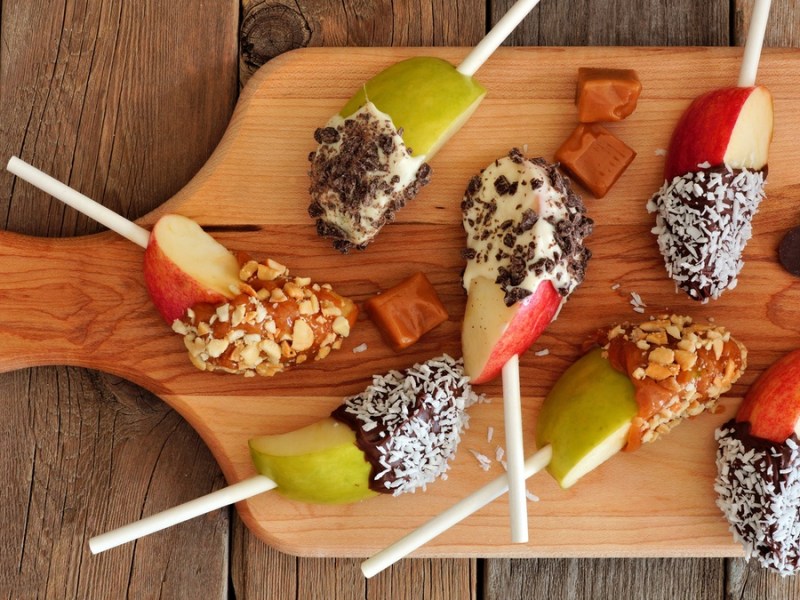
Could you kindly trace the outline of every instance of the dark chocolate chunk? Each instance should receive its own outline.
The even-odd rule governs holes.
[[[798,226],[788,232],[783,238],[779,247],[779,260],[782,266],[790,273],[796,276],[800,277],[800,226]]]
[[[332,127],[317,128],[314,135],[315,140],[319,143],[333,144],[339,141],[340,137],[339,133],[336,128]]]
[[[497,193],[502,196],[508,193],[510,188],[510,183],[508,179],[503,175],[501,175],[495,179],[494,183],[494,187]]]

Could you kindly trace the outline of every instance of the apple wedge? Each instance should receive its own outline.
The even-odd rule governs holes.
[[[404,370],[374,376],[372,384],[360,393],[349,397],[325,419],[299,430],[283,434],[257,437],[248,442],[257,472],[277,483],[280,492],[295,500],[319,503],[336,503],[355,502],[380,493],[394,495],[415,491],[431,483],[448,470],[448,461],[453,458],[467,420],[465,410],[478,399],[467,382],[460,362],[445,354]]]
[[[484,98],[487,90],[473,78],[462,75],[453,65],[442,59],[431,57],[415,57],[396,63],[374,76],[350,99],[340,112],[341,117],[349,117],[367,102],[373,103],[377,109],[390,116],[396,128],[402,131],[403,141],[414,156],[423,156],[428,160],[463,126]]]
[[[159,313],[170,324],[183,316],[188,308],[200,303],[216,304],[231,299],[238,293],[240,268],[236,257],[207,233],[193,220],[177,214],[167,214],[159,219],[152,230],[144,256],[143,268],[146,286],[152,301]]]
[[[536,423],[536,441],[539,448],[552,445],[552,458],[547,470],[563,488],[569,488],[585,475],[610,458],[625,447],[632,421],[638,412],[634,386],[626,375],[614,369],[599,348],[589,352],[568,368],[545,398]]]
[[[300,429],[282,434],[261,436],[249,440],[251,456],[257,471],[273,480],[278,486],[278,491],[287,497],[299,501],[315,503],[342,503],[355,502],[378,494],[369,487],[371,466],[356,444],[356,434],[350,427],[330,417]]]
[[[682,115],[673,132],[665,164],[665,179],[670,182],[674,177],[700,170],[700,165],[716,166],[725,165],[733,169],[743,169],[760,170],[767,164],[769,148],[773,132],[773,99],[768,89],[763,86],[723,88],[711,91],[696,98]]]
[[[766,370],[749,389],[741,406],[736,415],[736,422],[749,422],[751,435],[778,443],[784,443],[794,432],[800,436],[800,349],[785,355]]]
[[[465,372],[475,384],[485,383],[498,376],[506,362],[513,356],[522,354],[539,336],[556,315],[563,300],[549,280],[541,282],[534,293],[510,307],[506,306],[502,289],[492,281],[484,277],[475,277],[470,285],[462,330],[462,344]]]

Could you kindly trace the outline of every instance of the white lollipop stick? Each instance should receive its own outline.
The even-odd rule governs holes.
[[[738,87],[750,87],[755,85],[758,67],[767,25],[769,12],[771,4],[771,0],[756,0],[750,23],[742,62],[738,82]]]
[[[145,229],[32,166],[13,155],[6,166],[8,171],[61,201],[140,246],[146,249],[149,239],[149,232]]]
[[[511,539],[513,543],[526,543],[528,538],[527,503],[525,488],[524,461],[520,384],[518,356],[514,355],[503,367],[502,372],[504,421],[507,463],[507,472],[509,483],[509,506],[511,529]]]
[[[471,77],[484,63],[537,4],[541,0],[518,0],[464,59],[457,69],[461,74]]]
[[[257,475],[209,494],[92,538],[88,541],[91,553],[96,554],[188,520],[270,490],[276,488],[277,484],[265,476]]]
[[[362,563],[361,568],[364,575],[369,578],[382,571],[447,530],[500,496],[508,490],[509,479],[507,475],[502,475],[407,535]],[[552,456],[552,448],[548,445],[538,451],[524,462],[524,477],[529,478],[548,465]]]

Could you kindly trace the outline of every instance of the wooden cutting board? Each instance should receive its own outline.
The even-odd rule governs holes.
[[[795,172],[800,156],[800,53],[795,50],[768,50],[758,76],[775,96],[776,130],[771,154],[768,198],[757,216],[738,288],[703,306],[688,299],[666,277],[644,204],[661,183],[663,152],[678,116],[696,94],[736,82],[740,48],[501,48],[478,74],[490,93],[470,121],[433,160],[434,179],[366,251],[341,256],[316,235],[307,213],[307,154],[316,147],[312,135],[367,78],[395,61],[423,53],[458,62],[466,49],[305,49],[284,55],[261,69],[244,90],[225,136],[201,172],[169,202],[140,221],[148,227],[164,212],[177,212],[196,219],[228,247],[267,256],[361,301],[419,270],[428,275],[449,311],[451,319],[402,354],[393,352],[363,315],[341,352],[271,379],[198,373],[186,358],[181,338],[172,334],[149,304],[141,273],[141,249],[111,233],[71,239],[37,239],[0,231],[0,371],[47,364],[81,365],[117,374],[150,389],[185,417],[206,441],[230,483],[254,474],[246,446],[249,436],[293,430],[327,415],[347,395],[362,390],[373,374],[404,367],[443,352],[460,355],[460,324],[466,299],[460,285],[462,235],[459,205],[468,178],[514,145],[549,159],[576,124],[573,96],[578,66],[636,68],[644,86],[637,111],[627,120],[607,127],[639,153],[635,161],[606,199],[584,198],[597,226],[589,244],[594,254],[585,280],[544,335],[521,360],[525,440],[529,454],[535,450],[533,427],[542,397],[564,369],[579,356],[581,343],[596,327],[641,316],[632,311],[630,292],[641,294],[649,316],[668,309],[726,325],[750,350],[750,368],[723,403],[723,411],[687,422],[661,440],[634,453],[618,455],[566,492],[542,473],[527,485],[541,500],[529,504],[530,543],[510,545],[506,501],[502,498],[423,548],[419,556],[718,556],[739,554],[714,503],[714,429],[732,415],[748,385],[776,358],[800,345],[800,282],[776,265],[776,247],[786,229],[800,223]],[[470,426],[448,479],[431,485],[426,493],[373,499],[354,505],[324,506],[295,503],[271,491],[238,506],[245,523],[264,541],[286,552],[308,556],[365,556],[379,550],[503,472],[497,461],[484,473],[468,449],[493,457],[503,442],[501,389],[494,383],[480,388],[492,402],[472,408]],[[127,492],[110,489],[110,503]]]

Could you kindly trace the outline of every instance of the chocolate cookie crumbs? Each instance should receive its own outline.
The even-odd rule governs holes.
[[[743,266],[742,253],[752,234],[751,223],[764,196],[765,171],[755,171],[719,166],[685,174],[665,183],[647,204],[647,211],[656,214],[656,225],[651,231],[658,236],[658,243],[669,276],[693,299],[705,301],[710,298],[718,298],[724,290],[736,288],[738,275]]]
[[[377,492],[397,495],[424,487],[439,477],[445,478],[463,431],[468,425],[468,416],[464,410],[480,399],[472,390],[467,377],[463,374],[463,363],[445,354],[411,367],[402,372],[392,371],[383,376],[374,376],[372,384],[364,392],[348,398],[331,416],[343,422],[356,432],[356,442],[371,464],[370,488]]]
[[[327,126],[316,130],[314,138],[320,144],[317,150],[310,154],[311,202],[308,209],[309,216],[316,220],[317,231],[320,236],[334,239],[333,246],[345,254],[350,248],[363,249],[371,242],[383,226],[392,221],[396,212],[418,193],[420,189],[430,181],[431,170],[428,164],[413,156],[402,140],[401,133],[394,126],[389,116],[377,110],[373,104],[368,103],[347,119],[336,115]]]
[[[583,246],[584,238],[592,232],[593,221],[586,216],[582,201],[572,190],[568,180],[554,167],[541,158],[527,159],[514,147],[507,156],[497,160],[469,182],[462,204],[463,222],[467,234],[466,249],[462,254],[469,261],[463,278],[466,290],[475,276],[489,277],[502,288],[506,305],[510,306],[532,294],[541,280],[548,279],[561,296],[566,297],[582,282],[591,252]]]
[[[798,452],[798,438],[794,434],[781,444],[751,436],[749,423],[731,419],[718,429],[715,435],[718,445],[716,460],[717,472],[714,488],[717,495],[717,504],[725,516],[735,539],[742,544],[748,559],[755,557],[762,566],[773,570],[784,576],[794,574],[800,564],[800,456]]]

